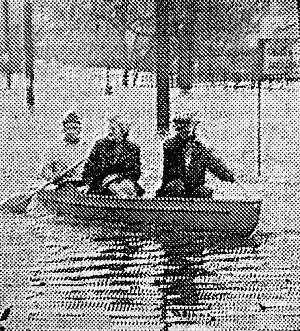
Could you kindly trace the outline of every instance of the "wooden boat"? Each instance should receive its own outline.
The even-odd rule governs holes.
[[[85,194],[80,192],[75,188],[70,188],[66,187],[59,189],[49,189],[41,190],[37,195],[38,204],[48,212],[53,213],[57,213],[66,217],[68,221],[77,224],[87,224],[122,223],[127,227],[132,226],[136,227],[149,234],[169,233],[169,235],[176,232],[179,235],[183,233],[213,233],[227,235],[249,236],[254,230],[258,224],[261,205],[261,201],[244,201],[201,199],[163,198],[159,198],[145,199],[141,198],[131,199],[122,199]]]

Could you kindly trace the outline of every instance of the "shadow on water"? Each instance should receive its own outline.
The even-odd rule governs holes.
[[[162,280],[164,292],[164,319],[165,323],[164,330],[190,330],[188,326],[194,326],[198,331],[201,326],[206,331],[205,327],[216,327],[220,326],[224,327],[223,320],[219,326],[218,320],[220,313],[219,309],[214,308],[222,298],[226,302],[226,295],[230,296],[231,289],[234,288],[233,284],[219,277],[220,265],[224,265],[223,270],[230,270],[233,263],[237,263],[240,260],[254,258],[261,243],[263,238],[225,237],[221,235],[204,234],[197,235],[197,238],[191,238],[182,245],[180,241],[172,242],[163,242],[162,249],[166,258],[166,267]],[[241,265],[239,269],[241,273],[249,267]],[[215,261],[213,268],[210,264]]]
[[[236,309],[235,294],[238,290],[247,292],[247,281],[244,276],[256,268],[256,260],[259,243],[256,239],[233,238],[200,234],[158,235],[153,237],[134,231],[124,223],[108,223],[100,225],[95,222],[82,225],[80,222],[74,225],[59,216],[35,219],[35,235],[42,240],[43,249],[30,275],[30,293],[28,297],[29,308],[28,319],[29,330],[69,330],[73,329],[96,330],[188,330],[192,325],[198,330],[205,327],[218,327],[224,323],[226,309]]]

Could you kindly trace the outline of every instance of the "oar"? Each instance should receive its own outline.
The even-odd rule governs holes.
[[[42,185],[41,185],[33,190],[31,189],[29,192],[17,194],[13,195],[6,199],[0,201],[0,210],[8,211],[14,213],[19,214],[26,213],[26,210],[33,196],[37,193],[45,188],[49,185],[60,182],[68,173],[74,170],[80,165],[87,160],[83,159],[78,162],[74,164],[67,170],[59,176],[52,180]]]

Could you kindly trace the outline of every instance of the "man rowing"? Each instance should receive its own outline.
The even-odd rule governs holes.
[[[221,160],[215,157],[210,149],[204,146],[201,142],[196,140],[195,133],[195,126],[191,116],[184,116],[180,115],[174,119],[174,123],[176,134],[173,138],[166,140],[163,147],[164,151],[164,162],[163,175],[161,188],[157,192],[157,196],[162,197],[208,198],[212,198],[213,191],[205,186],[205,175],[207,169],[221,180],[233,183],[235,179],[232,172],[223,164]]]
[[[62,122],[63,128],[63,134],[58,141],[53,144],[50,143],[47,147],[42,157],[42,162],[40,176],[43,179],[49,181],[53,181],[60,176],[67,170],[75,164],[83,160],[87,153],[88,145],[81,137],[82,124],[80,119],[75,110],[67,113]],[[63,178],[66,180],[75,181],[80,179],[82,170],[78,165]]]
[[[89,187],[89,192],[102,195],[122,197],[123,198],[133,197],[142,195],[144,192],[138,183],[141,173],[140,148],[128,139],[130,129],[130,125],[117,116],[114,116],[109,119],[109,132],[106,137],[97,141],[92,149],[84,168],[83,175],[83,180]]]

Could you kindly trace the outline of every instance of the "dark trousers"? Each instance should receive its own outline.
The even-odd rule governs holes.
[[[159,189],[156,194],[157,197],[173,197],[194,198],[212,198],[213,192],[213,190],[202,185],[201,185],[191,188],[186,187],[181,183],[177,181],[173,181],[169,183],[162,189]]]
[[[113,196],[112,192],[108,189],[110,188],[92,187],[94,188],[90,188],[87,193],[90,194],[100,195],[105,196]],[[144,195],[145,191],[137,182],[136,184],[137,196],[140,197],[142,197]]]

